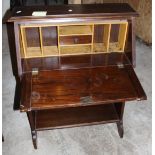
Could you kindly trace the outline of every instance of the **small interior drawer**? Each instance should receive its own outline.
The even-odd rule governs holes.
[[[61,36],[60,39],[60,45],[66,45],[81,44],[91,44],[92,40],[92,36],[90,35],[86,35],[82,36]]]

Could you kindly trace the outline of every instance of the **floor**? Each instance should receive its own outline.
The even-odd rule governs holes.
[[[29,124],[25,113],[21,113],[18,111],[13,111],[13,102],[15,86],[15,80],[12,74],[8,45],[5,25],[3,25],[3,50],[2,54],[3,58],[3,85],[2,83],[3,91],[3,106],[2,104],[3,112],[2,116],[3,120],[3,127],[2,129],[5,140],[2,145],[3,149],[3,155],[59,155],[151,155],[151,139],[152,107],[151,105],[152,101],[152,78],[151,80],[152,74],[152,58],[151,47],[148,47],[138,40],[136,43],[137,59],[137,63],[136,72],[146,92],[148,98],[147,101],[139,101],[130,102],[126,104],[124,116],[124,127],[125,133],[123,139],[120,139],[118,135],[117,129],[115,124],[89,126],[83,127],[78,127],[67,129],[61,129],[49,131],[38,132],[38,149],[34,150],[32,143]]]

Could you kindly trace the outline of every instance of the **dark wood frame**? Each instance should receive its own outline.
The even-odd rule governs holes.
[[[14,7],[25,6],[26,6],[26,0],[10,0],[10,5],[11,11]],[[49,5],[49,0],[44,0],[44,4],[47,5]],[[64,4],[68,4],[68,0],[64,0]],[[37,4],[37,0],[35,0],[36,6]],[[56,3],[59,3],[57,2],[59,1],[55,0]]]

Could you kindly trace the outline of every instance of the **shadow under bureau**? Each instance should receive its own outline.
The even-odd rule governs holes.
[[[26,112],[30,124],[34,148],[37,148],[37,131],[50,129],[88,125],[93,125],[103,123],[116,123],[120,137],[123,137],[123,112],[126,101],[137,100],[142,100],[146,99],[145,93],[134,71],[135,63],[135,31],[134,29],[135,17],[139,15],[127,4],[95,4],[93,5],[61,5],[46,7],[21,7],[13,9],[8,20],[7,25],[8,34],[9,38],[10,52],[12,63],[13,73],[16,79],[16,86],[14,102],[14,109],[20,109],[21,112]],[[47,11],[46,16],[38,16],[41,11]],[[38,15],[33,17],[34,12]]]

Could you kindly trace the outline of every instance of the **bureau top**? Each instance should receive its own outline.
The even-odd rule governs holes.
[[[10,19],[9,17],[8,22],[18,21],[23,20],[39,20],[55,18],[62,18],[81,17],[81,18],[88,17],[110,17],[112,16],[117,17],[134,16],[138,16],[137,12],[130,7],[127,3],[107,3],[103,4],[87,4],[79,5],[81,4],[67,5],[62,5],[42,6],[36,6],[18,7],[14,8],[10,14]],[[32,16],[32,13],[35,11],[47,11],[47,12],[46,16]]]

